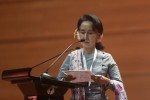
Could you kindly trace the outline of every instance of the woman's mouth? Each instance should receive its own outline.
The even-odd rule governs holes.
[[[85,41],[84,43],[89,43],[89,41]]]

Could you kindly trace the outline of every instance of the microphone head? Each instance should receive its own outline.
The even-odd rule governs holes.
[[[74,48],[77,50],[81,48],[79,47]]]
[[[86,40],[84,39],[80,39],[79,42],[84,42]]]

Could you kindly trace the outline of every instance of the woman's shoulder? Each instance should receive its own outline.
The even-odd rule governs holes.
[[[104,51],[98,50],[97,51],[98,55],[104,58],[108,58],[113,56],[109,53]]]
[[[72,51],[68,54],[69,56],[80,53],[82,49],[77,49]]]
[[[103,51],[98,51],[98,57],[97,55],[98,59],[102,59],[103,61],[108,63],[113,62],[114,62],[114,60],[111,54],[107,52]]]
[[[78,49],[76,49],[72,51],[71,52],[71,53],[75,53],[83,51],[82,50],[82,48]]]

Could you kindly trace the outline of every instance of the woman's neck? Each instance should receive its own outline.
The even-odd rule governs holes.
[[[94,53],[95,49],[96,48],[83,48],[84,52],[87,53]]]

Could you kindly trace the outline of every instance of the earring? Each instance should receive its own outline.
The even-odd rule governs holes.
[[[74,38],[78,37],[76,38],[79,40],[81,40],[79,33],[77,30],[78,29],[75,29],[74,34]]]
[[[74,38],[76,38],[77,34],[77,29],[75,29],[74,34]]]

